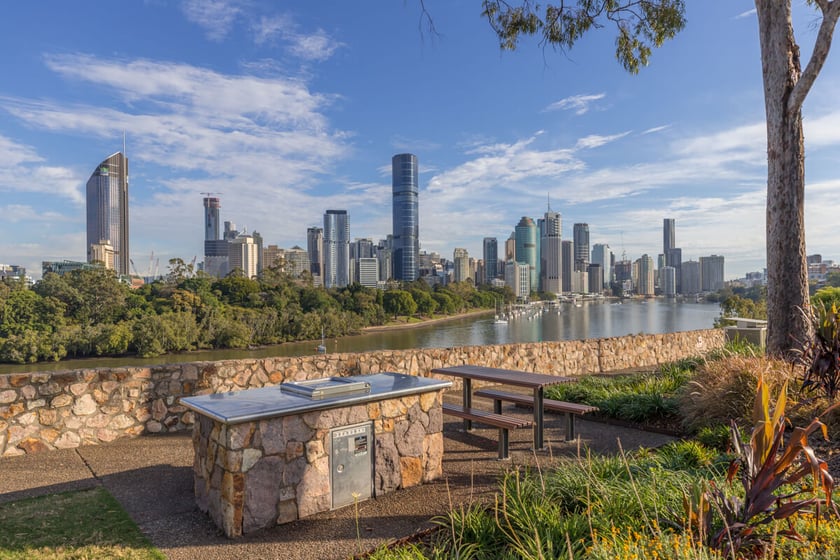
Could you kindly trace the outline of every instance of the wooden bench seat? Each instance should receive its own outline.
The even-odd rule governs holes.
[[[509,458],[509,430],[526,427],[532,427],[533,421],[477,409],[468,409],[460,405],[442,403],[442,412],[446,414],[464,419],[478,422],[499,428],[499,446],[498,450],[500,459],[505,459]]]
[[[584,404],[561,401],[550,399],[543,399],[543,410],[566,413],[566,440],[572,440],[575,436],[574,419],[576,415],[581,415],[599,411],[598,407]],[[534,397],[530,395],[506,392],[493,389],[481,389],[474,392],[473,396],[494,399],[494,413],[501,413],[501,402],[506,401],[521,405],[525,405],[533,407],[534,401]]]

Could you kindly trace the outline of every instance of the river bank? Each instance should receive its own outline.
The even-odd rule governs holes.
[[[361,330],[363,334],[375,333],[379,332],[417,328],[426,326],[469,318],[492,314],[492,309],[481,310],[429,319],[426,319],[411,323],[394,323],[383,325],[366,327]]]

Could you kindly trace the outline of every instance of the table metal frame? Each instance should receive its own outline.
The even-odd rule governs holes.
[[[544,413],[543,404],[545,387],[558,384],[573,382],[576,378],[513,370],[470,365],[458,366],[432,369],[431,373],[460,377],[463,381],[463,406],[467,409],[472,408],[472,380],[484,381],[533,389],[534,403],[534,415],[533,438],[535,449],[544,449]],[[469,431],[472,427],[472,420],[464,419],[464,429]]]

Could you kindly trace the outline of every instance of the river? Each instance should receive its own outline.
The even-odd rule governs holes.
[[[720,311],[719,304],[693,303],[659,299],[617,301],[605,300],[584,301],[578,304],[564,303],[557,308],[512,319],[506,324],[494,324],[493,314],[467,317],[419,327],[383,331],[325,341],[328,353],[433,347],[449,347],[614,337],[632,334],[649,334],[695,330],[711,328]],[[146,358],[129,357],[76,359],[45,363],[20,365],[0,364],[0,373],[47,371],[84,368],[153,365],[179,362],[305,355],[314,353],[317,342],[307,341],[252,349],[234,350],[208,350]]]

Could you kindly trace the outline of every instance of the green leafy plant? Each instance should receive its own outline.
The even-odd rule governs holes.
[[[800,342],[800,347],[796,352],[796,360],[804,369],[802,380],[802,391],[817,392],[829,399],[834,400],[840,390],[840,315],[836,303],[827,304],[822,301],[817,300],[808,311],[802,311],[812,325],[813,335],[810,339]]]
[[[759,554],[768,549],[778,535],[797,540],[802,539],[794,528],[792,516],[807,509],[824,503],[829,510],[834,508],[831,498],[833,483],[825,461],[818,458],[808,443],[808,436],[820,429],[825,435],[825,425],[816,418],[805,428],[795,427],[781,452],[785,432],[786,382],[783,386],[771,413],[769,390],[760,377],[753,409],[753,429],[748,443],[743,442],[740,432],[733,421],[731,428],[732,444],[736,456],[728,470],[726,481],[730,486],[737,475],[743,489],[743,498],[710,481],[705,492],[694,488],[685,501],[689,526],[711,546],[723,551],[725,555]],[[711,525],[715,512],[722,522],[722,527],[714,531]],[[778,520],[787,520],[787,528],[780,530],[772,524]],[[809,475],[812,481],[811,485],[803,484]]]

